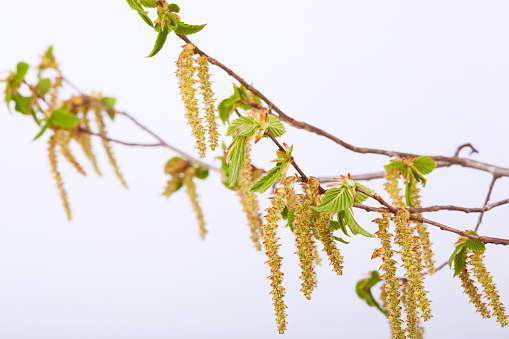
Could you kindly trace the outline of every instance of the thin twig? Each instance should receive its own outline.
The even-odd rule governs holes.
[[[492,208],[500,206],[509,203],[509,199],[503,199],[505,200],[498,201],[491,204],[486,204],[480,208],[470,208],[451,205],[436,205],[428,207],[420,208],[408,208],[409,213],[414,213],[433,212],[445,210],[452,211],[458,211],[468,213],[483,213],[492,209]]]
[[[91,131],[80,127],[78,129],[80,133],[85,133],[90,135],[97,136],[105,140],[116,143],[128,146],[152,147],[163,146],[164,148],[164,145],[160,143],[150,144],[136,143],[132,143],[126,142],[111,138],[107,136],[97,133]]]
[[[483,206],[485,209],[489,201],[494,185],[496,181],[499,177],[495,176],[494,175],[490,184],[488,192]],[[482,222],[483,217],[484,213],[487,210],[483,209],[479,217],[477,225],[476,224],[475,231],[477,232]]]
[[[287,115],[263,94],[243,79],[229,68],[215,59],[205,53],[193,44],[195,53],[201,55],[206,56],[209,63],[213,64],[219,67],[253,93],[262,99],[270,108],[278,113],[278,118],[283,121],[296,128],[305,130],[327,138],[349,150],[357,153],[366,154],[377,154],[392,157],[401,157],[420,156],[416,154],[396,151],[368,148],[356,147],[321,129],[305,122],[298,121]],[[465,167],[473,168],[490,173],[497,176],[509,177],[509,168],[501,167],[465,158],[427,155],[437,162],[444,162],[448,164],[444,166],[458,165]],[[192,43],[186,36],[177,34],[181,39],[187,43]],[[258,106],[255,102],[254,106]]]
[[[471,155],[474,153],[479,153],[475,147],[470,143],[466,143],[461,145],[457,148],[457,149],[453,157],[458,157],[460,152],[463,148],[468,147],[471,149],[471,152],[468,154]]]

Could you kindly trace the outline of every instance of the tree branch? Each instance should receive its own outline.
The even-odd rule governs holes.
[[[490,184],[488,192],[486,197],[485,202],[483,206],[484,206],[485,209],[489,201],[494,185],[496,181],[499,177],[495,176],[494,175]],[[475,228],[476,233],[479,228],[482,221],[485,210],[484,211],[484,208],[479,217],[478,222]]]
[[[349,150],[357,153],[366,154],[377,154],[392,157],[402,157],[419,156],[418,154],[370,148],[356,147],[321,129],[305,122],[298,121],[287,115],[265,96],[259,91],[248,83],[229,68],[205,53],[193,44],[195,47],[194,49],[196,54],[206,56],[209,63],[213,64],[219,67],[253,93],[265,101],[269,107],[278,113],[278,118],[283,121],[296,128],[305,130],[327,138]],[[505,168],[465,158],[427,155],[436,161],[447,163],[445,166],[456,165],[472,168],[487,172],[500,177],[509,177],[509,168]],[[181,39],[187,43],[192,43],[186,36],[177,34]]]

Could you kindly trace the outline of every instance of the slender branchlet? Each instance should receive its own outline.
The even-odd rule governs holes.
[[[253,177],[251,162],[249,155],[250,155],[250,145],[247,141],[245,148],[245,153],[244,162],[240,172],[239,183],[237,193],[240,199],[243,209],[246,214],[251,233],[251,239],[253,242],[256,250],[261,251],[260,236],[260,231],[263,223],[259,209],[258,202],[255,194],[249,191],[250,188],[255,181]]]
[[[107,154],[109,161],[113,167],[115,173],[117,177],[125,188],[127,188],[127,185],[120,171],[117,163],[114,157],[113,152],[108,140],[102,138],[102,143]],[[98,127],[100,135],[107,135],[107,130],[103,118],[101,109],[95,108],[94,110],[96,123]]]
[[[401,208],[405,207],[404,198],[401,194],[401,190],[398,185],[398,180],[400,177],[399,170],[395,169],[392,169],[387,171],[385,176],[386,180],[384,184],[384,189],[388,192],[393,203],[393,206],[397,208]]]
[[[205,221],[202,212],[202,210],[198,202],[198,196],[196,191],[196,187],[193,181],[193,177],[195,176],[195,168],[191,166],[186,169],[184,173],[183,183],[186,189],[186,192],[189,197],[192,204],[193,209],[195,212],[199,227],[199,233],[202,240],[204,240],[207,231],[205,228]]]
[[[51,170],[56,181],[57,186],[59,193],[61,199],[68,219],[71,220],[71,212],[66,191],[65,192],[63,181],[60,173],[57,166],[57,155],[56,151],[57,141],[57,135],[53,134],[49,139],[48,144],[48,151]]]
[[[281,270],[282,257],[279,254],[279,247],[278,240],[280,239],[277,235],[278,221],[282,218],[281,213],[286,203],[286,197],[290,191],[290,187],[295,181],[295,177],[287,177],[280,187],[276,189],[274,195],[270,198],[272,206],[268,208],[265,217],[266,222],[263,226],[263,233],[262,233],[264,249],[268,258],[267,263],[271,269],[271,273],[268,278],[271,280],[271,291],[273,302],[275,309],[276,321],[280,335],[284,333],[287,323],[285,310],[287,307],[284,303],[285,289],[282,285],[284,275]]]
[[[491,318],[490,311],[486,308],[486,303],[482,301],[482,294],[478,293],[478,290],[473,280],[470,276],[470,273],[467,267],[468,265],[468,260],[466,260],[465,264],[462,270],[459,274],[459,277],[462,283],[462,286],[464,290],[464,293],[469,294],[470,302],[474,304],[477,312],[481,314],[483,318]],[[467,256],[469,251],[470,250],[465,249]]]
[[[197,58],[196,61],[198,73],[198,77],[200,82],[199,88],[203,99],[205,111],[205,118],[207,122],[207,127],[209,139],[209,145],[212,151],[218,146],[218,140],[219,134],[218,129],[218,125],[216,122],[216,109],[214,103],[214,94],[211,88],[211,84],[209,70],[209,65],[207,59],[204,55]]]
[[[313,233],[314,222],[313,217],[312,207],[317,205],[318,191],[318,181],[313,177],[309,182],[301,184],[305,193],[297,196],[297,202],[295,206],[295,211],[294,230],[297,250],[295,253],[299,256],[302,273],[300,277],[302,281],[302,286],[301,290],[307,299],[311,299],[311,294],[315,286],[316,280],[316,274],[314,269],[315,259],[314,253],[316,249]],[[291,188],[293,189],[293,184]]]
[[[100,171],[94,154],[92,150],[91,140],[90,139],[90,135],[86,133],[79,133],[76,139],[81,146],[83,151],[91,163],[96,173],[101,177],[101,173]],[[90,128],[88,116],[88,112],[84,109],[85,110],[81,110],[82,117],[81,118],[81,124],[84,129],[90,130]]]
[[[406,303],[405,311],[407,315],[407,329],[409,338],[417,338],[419,326],[419,314],[418,307],[422,312],[421,317],[426,321],[431,318],[431,311],[429,307],[429,301],[426,296],[427,292],[424,288],[423,283],[424,277],[421,272],[423,268],[421,261],[421,251],[420,240],[418,236],[412,236],[414,230],[410,227],[409,220],[409,212],[404,209],[400,209],[394,219],[396,226],[396,242],[401,248],[401,257],[403,262],[403,266],[406,270],[405,276],[408,278],[408,285],[406,289]]]
[[[76,160],[69,147],[69,145],[71,138],[70,132],[71,131],[59,128],[55,130],[55,137],[61,153],[72,165],[80,174],[86,176],[85,172],[81,165]]]
[[[397,339],[405,338],[405,331],[402,327],[403,320],[401,319],[400,292],[400,279],[396,277],[396,260],[393,259],[395,252],[392,248],[391,240],[392,234],[388,232],[390,223],[388,215],[383,214],[383,218],[372,220],[379,225],[379,229],[375,234],[381,241],[382,247],[376,250],[371,258],[380,257],[384,263],[379,268],[384,272],[381,276],[385,281],[382,287],[384,304],[389,314],[388,319],[390,324],[393,337]]]
[[[489,273],[486,269],[483,261],[484,257],[483,251],[478,252],[474,251],[468,256],[469,262],[472,267],[473,272],[478,281],[483,287],[485,296],[489,301],[489,305],[492,307],[493,311],[492,315],[496,317],[498,322],[500,323],[502,327],[509,325],[508,317],[505,313],[505,308],[501,301],[497,290],[492,278]]]
[[[418,233],[423,252],[423,256],[422,257],[429,274],[432,275],[435,271],[435,262],[433,259],[433,253],[431,247],[432,243],[430,242],[429,233],[425,224],[421,223],[415,222],[415,227]],[[416,208],[422,207],[421,202],[419,191],[419,188],[414,188],[412,185],[410,192],[413,203]],[[416,216],[421,216],[421,213],[415,213]]]
[[[343,257],[340,253],[332,236],[333,236],[332,231],[329,227],[330,221],[334,214],[333,212],[324,212],[317,215],[315,225],[319,238],[323,245],[323,250],[327,255],[329,259],[330,264],[333,268],[333,270],[336,274],[341,275],[343,274]]]
[[[199,152],[199,157],[202,158],[205,156],[206,147],[205,138],[205,130],[201,124],[201,118],[199,117],[198,102],[195,96],[196,90],[193,86],[197,82],[194,78],[195,69],[193,65],[194,46],[191,44],[182,45],[183,49],[176,63],[179,86],[182,99],[185,105],[186,115],[187,120],[192,129],[192,134],[196,140],[196,147]]]

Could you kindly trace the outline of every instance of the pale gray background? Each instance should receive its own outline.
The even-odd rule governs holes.
[[[38,130],[31,119],[17,114],[9,115],[4,105],[0,106],[0,338],[277,338],[264,254],[254,252],[237,197],[220,184],[218,174],[197,185],[210,233],[202,243],[190,205],[182,191],[168,201],[160,196],[166,180],[162,170],[165,162],[174,154],[163,149],[144,149],[113,146],[130,188],[126,192],[116,180],[97,141],[97,151],[104,176],[98,179],[86,163],[89,178],[80,177],[67,163],[61,166],[73,213],[73,221],[67,223],[48,164],[45,137],[31,142]],[[199,47],[229,66],[271,98],[288,115],[311,122],[356,145],[432,154],[452,155],[459,144],[471,141],[481,152],[472,158],[509,167],[507,127],[509,102],[509,3],[502,1],[429,1],[421,4],[405,1],[199,1],[180,2],[182,20],[192,24],[209,23],[204,31],[191,38]],[[157,35],[122,1],[26,1],[5,2],[0,13],[1,45],[0,70],[13,69],[20,59],[34,64],[50,43],[66,75],[85,91],[95,90],[118,98],[118,108],[125,109],[170,142],[192,152],[193,144],[178,95],[174,64],[182,42],[171,35],[161,53],[152,59],[145,59]],[[357,298],[354,292],[355,282],[381,264],[370,257],[379,240],[357,237],[341,249],[345,259],[345,275],[337,278],[326,265],[318,269],[318,286],[309,302],[301,295],[298,265],[291,233],[281,231],[289,325],[285,338],[330,337],[355,338],[389,338],[388,325],[380,313]],[[450,271],[444,270],[425,282],[431,294],[434,318],[426,324],[426,338],[465,337],[508,338],[509,329],[501,329],[494,319],[482,320]],[[305,172],[315,176],[380,171],[387,157],[355,155],[325,139],[291,129],[282,141],[295,145],[294,155]],[[430,174],[423,204],[482,205],[490,178],[486,173],[454,167]],[[503,302],[509,307],[508,249],[489,244],[486,263],[500,289]],[[486,215],[481,234],[509,238],[508,207],[501,207]],[[129,141],[153,141],[120,117],[108,127],[112,136]],[[442,263],[450,254],[457,236],[431,228],[437,263]],[[478,216],[458,213],[432,214],[436,220],[461,229],[473,229]],[[231,81],[220,69],[211,68],[218,100],[231,94]],[[275,153],[274,145],[264,139],[253,155],[257,164],[267,168]],[[501,179],[494,190],[493,201],[508,197],[509,180]],[[356,216],[370,232],[376,229],[370,221],[377,215],[356,211]],[[380,192],[382,181],[366,183]],[[77,148],[78,159],[87,162]]]

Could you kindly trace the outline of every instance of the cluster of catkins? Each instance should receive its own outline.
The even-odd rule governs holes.
[[[466,248],[464,256],[465,260],[463,268],[459,275],[465,293],[468,294],[471,303],[475,305],[477,311],[485,318],[489,318],[493,315],[501,325],[503,327],[509,325],[508,317],[505,313],[505,308],[501,301],[497,290],[492,278],[486,269],[483,260],[484,256],[482,251],[471,251]],[[485,300],[488,300],[488,304],[493,309],[491,314],[485,302],[482,301],[483,296],[478,290],[474,283],[474,281],[471,277],[471,272],[483,288]]]
[[[382,294],[385,307],[388,312],[393,338],[420,338],[422,334],[422,329],[420,325],[420,317],[425,321],[431,319],[430,301],[427,297],[428,292],[424,288],[424,277],[423,272],[426,268],[429,274],[434,273],[434,262],[432,258],[431,244],[425,225],[418,223],[411,225],[409,212],[405,209],[404,199],[400,192],[398,182],[400,175],[396,169],[387,171],[385,187],[393,202],[393,206],[400,209],[394,217],[387,213],[373,221],[379,225],[379,230],[374,234],[382,241],[382,247],[374,251],[372,258],[380,257],[383,262],[380,268],[384,273],[380,276],[384,281],[382,288]],[[400,255],[402,266],[405,270],[405,279],[401,279],[396,276],[396,263],[395,256],[396,252]],[[420,206],[419,193],[413,186],[410,193],[414,206]],[[389,233],[390,221],[395,224],[395,235]],[[406,315],[406,328],[403,328],[402,309]],[[392,245],[399,245],[400,251],[393,250]]]
[[[328,256],[330,264],[338,275],[342,275],[343,259],[333,239],[332,231],[329,227],[332,216],[332,212],[326,212],[314,214],[310,208],[318,206],[320,202],[319,189],[319,183],[315,178],[311,177],[308,182],[302,184],[303,193],[297,194],[293,186],[298,177],[290,176],[284,180],[271,198],[271,207],[266,209],[265,222],[262,231],[263,244],[268,258],[267,262],[271,269],[271,273],[268,278],[271,282],[273,301],[279,333],[284,333],[287,325],[284,300],[285,290],[282,284],[284,274],[280,271],[282,258],[279,254],[279,247],[277,234],[278,222],[286,215],[290,229],[294,232],[297,252],[300,262],[302,286],[301,290],[307,299],[311,299],[311,294],[316,284],[315,266],[319,262],[315,238],[323,243],[323,250]]]
[[[57,151],[81,174],[85,176],[86,172],[79,162],[76,159],[71,151],[70,144],[72,140],[80,145],[84,153],[91,163],[96,173],[100,176],[101,174],[93,151],[89,132],[92,132],[89,119],[89,113],[92,113],[98,130],[98,134],[107,137],[107,131],[103,116],[107,113],[102,109],[103,105],[95,105],[100,102],[101,98],[100,94],[94,94],[91,98],[80,96],[74,96],[67,100],[61,103],[57,103],[57,95],[56,91],[50,91],[49,93],[52,99],[52,104],[46,113],[48,115],[59,106],[66,108],[66,113],[74,114],[80,120],[78,124],[72,127],[66,128],[53,125],[50,127],[53,132],[48,141],[48,152],[50,164],[65,211],[69,221],[71,218],[71,212],[67,194],[65,190],[62,177],[58,168]],[[112,148],[108,140],[103,138],[102,142],[108,158],[116,174],[123,186],[127,188],[127,185],[120,171],[112,150]]]
[[[205,55],[199,57],[195,59],[194,54],[195,47],[190,43],[183,46],[183,50],[180,54],[176,63],[178,80],[180,91],[185,107],[187,120],[192,129],[192,134],[196,140],[196,148],[198,149],[200,158],[204,157],[207,146],[205,140],[205,131],[208,131],[208,139],[211,150],[214,150],[218,145],[218,136],[219,138],[218,126],[216,122],[216,110],[212,91],[207,58]],[[194,77],[196,70],[198,76],[200,92],[202,96],[205,113],[206,127],[202,125],[202,119],[199,115],[198,101],[196,98],[196,90],[194,86],[198,81]]]

